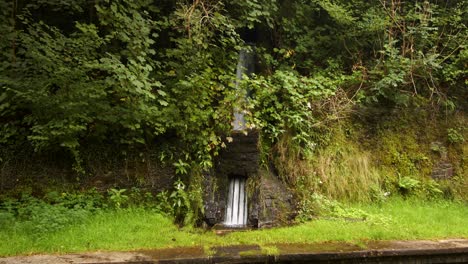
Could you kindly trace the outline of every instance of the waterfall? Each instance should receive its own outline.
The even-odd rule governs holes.
[[[244,227],[247,223],[247,198],[245,192],[245,178],[236,177],[230,179],[228,196],[228,200],[224,225],[231,227]]]
[[[254,63],[255,57],[253,52],[248,49],[242,49],[239,53],[239,57],[236,72],[236,78],[235,87],[237,96],[242,98],[246,98],[248,94],[247,91],[241,91],[239,86],[244,74],[249,75],[254,72]],[[244,115],[240,109],[234,109],[234,120],[232,124],[234,129],[232,130],[237,131],[246,129],[246,124],[245,120]]]
[[[229,187],[224,225],[230,227],[244,227],[247,223],[247,197],[245,191],[245,185],[246,179],[243,177],[230,177]],[[248,91],[241,89],[240,84],[244,75],[251,75],[254,71],[255,56],[252,50],[252,44],[251,46],[240,50],[236,72],[235,91],[238,100],[246,100],[248,96]],[[239,131],[247,129],[244,114],[241,109],[235,108],[234,110],[233,131]]]

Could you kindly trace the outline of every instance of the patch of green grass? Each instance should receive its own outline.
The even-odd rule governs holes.
[[[143,209],[126,209],[120,210],[100,211],[90,217],[83,223],[66,227],[56,232],[44,234],[38,237],[26,232],[22,229],[23,225],[18,223],[9,228],[2,228],[0,232],[0,238],[3,242],[0,246],[0,255],[32,254],[38,252],[74,252],[100,250],[125,250],[145,248],[155,248],[202,245],[201,235],[193,233],[189,230],[179,230],[168,217],[163,216],[158,213]]]
[[[311,221],[300,225],[268,230],[261,230],[244,233],[234,233],[227,236],[231,241],[243,244],[256,243],[262,244],[275,243],[307,243],[327,241],[344,241],[348,242],[372,240],[403,240],[449,238],[468,238],[468,227],[465,222],[468,214],[468,205],[461,203],[442,201],[429,201],[393,199],[380,205],[373,204],[351,206],[369,213],[370,217],[364,221],[348,221],[341,219],[323,219]]]
[[[341,219],[320,219],[293,226],[264,230],[255,230],[243,232],[235,232],[222,236],[216,236],[213,232],[187,228],[180,229],[173,224],[170,219],[154,211],[143,209],[129,209],[98,211],[90,216],[86,221],[72,224],[54,232],[43,233],[39,236],[29,233],[25,222],[15,222],[8,226],[0,226],[0,256],[17,255],[51,252],[56,253],[77,252],[101,250],[129,250],[191,246],[200,246],[204,247],[243,244],[256,244],[271,250],[274,243],[311,243],[327,241],[344,241],[354,243],[360,243],[370,240],[401,240],[455,238],[468,238],[468,227],[465,222],[468,214],[468,206],[462,203],[443,201],[431,201],[392,199],[379,205],[375,204],[351,205],[351,207],[367,212],[371,217],[363,221],[348,221]]]

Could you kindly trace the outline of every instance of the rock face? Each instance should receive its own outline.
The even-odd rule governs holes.
[[[438,180],[451,179],[454,173],[454,172],[452,164],[450,162],[441,160],[441,161],[434,166],[431,176],[433,179]]]
[[[261,173],[258,203],[258,228],[265,228],[272,227],[290,223],[294,216],[295,209],[294,205],[295,205],[294,199],[292,194],[280,180],[274,175],[266,171],[262,171]]]
[[[250,131],[246,134],[239,132],[234,132],[225,143],[227,147],[220,152],[220,154],[216,159],[214,169],[204,175],[204,187],[205,192],[204,197],[205,221],[210,226],[224,223],[227,208],[229,181],[233,178],[238,177],[246,179],[246,189],[248,209],[247,227],[265,227],[276,226],[284,223],[291,218],[293,207],[293,203],[292,196],[284,185],[273,175],[269,174],[266,170],[260,169],[260,152],[258,148],[259,135],[257,131]]]
[[[259,136],[257,131],[251,131],[246,135],[239,132],[234,132],[226,142],[226,148],[221,151],[219,155],[215,160],[214,169],[204,175],[205,196],[204,198],[205,220],[210,226],[223,223],[225,218],[228,195],[229,180],[234,177],[241,177],[251,179],[257,177],[259,165],[259,152],[257,147]],[[248,225],[252,226],[256,224],[255,214],[252,212],[253,208],[251,202],[252,198],[255,194],[248,193]]]
[[[451,163],[449,162],[446,147],[440,142],[432,142],[431,145],[431,149],[436,152],[440,153],[440,158],[439,162],[434,165],[432,172],[431,177],[436,180],[443,180],[452,178],[454,173],[453,167]]]

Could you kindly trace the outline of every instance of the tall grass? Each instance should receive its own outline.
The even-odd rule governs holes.
[[[295,188],[300,193],[309,194],[313,192],[324,195],[328,198],[345,201],[371,201],[375,192],[380,190],[380,186],[381,176],[375,165],[372,163],[371,154],[361,149],[357,144],[350,139],[346,138],[342,130],[339,128],[334,131],[333,141],[326,147],[311,153],[304,152],[302,148],[295,146],[291,136],[286,132],[276,145],[274,149],[275,153],[275,163],[281,178]]]
[[[333,199],[351,201],[371,201],[373,192],[380,187],[380,176],[378,170],[372,166],[369,153],[361,151],[352,145],[340,146],[331,146],[319,152],[315,162],[316,169],[320,180],[320,192],[326,196]]]

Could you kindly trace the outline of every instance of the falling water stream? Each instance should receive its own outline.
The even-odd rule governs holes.
[[[244,99],[248,96],[248,91],[242,90],[240,88],[240,82],[242,81],[244,74],[248,76],[254,72],[255,57],[253,51],[246,49],[242,49],[239,53],[239,57],[236,72],[236,78],[235,87],[238,99]],[[243,111],[239,109],[234,109],[234,113],[233,130],[238,131],[246,129],[246,124]]]
[[[245,191],[245,187],[246,177],[233,177],[230,178],[228,195],[224,225],[228,227],[244,227],[247,223],[247,197]],[[254,72],[254,59],[255,57],[253,51],[249,48],[240,50],[236,73],[236,78],[235,87],[238,100],[247,99],[248,91],[241,89],[240,84],[244,75],[249,75]],[[234,120],[232,124],[234,131],[241,131],[247,129],[243,111],[237,108],[238,109],[234,109]]]
[[[228,200],[224,225],[230,227],[244,227],[247,223],[247,198],[245,192],[245,178],[237,177],[230,179],[228,196]]]

